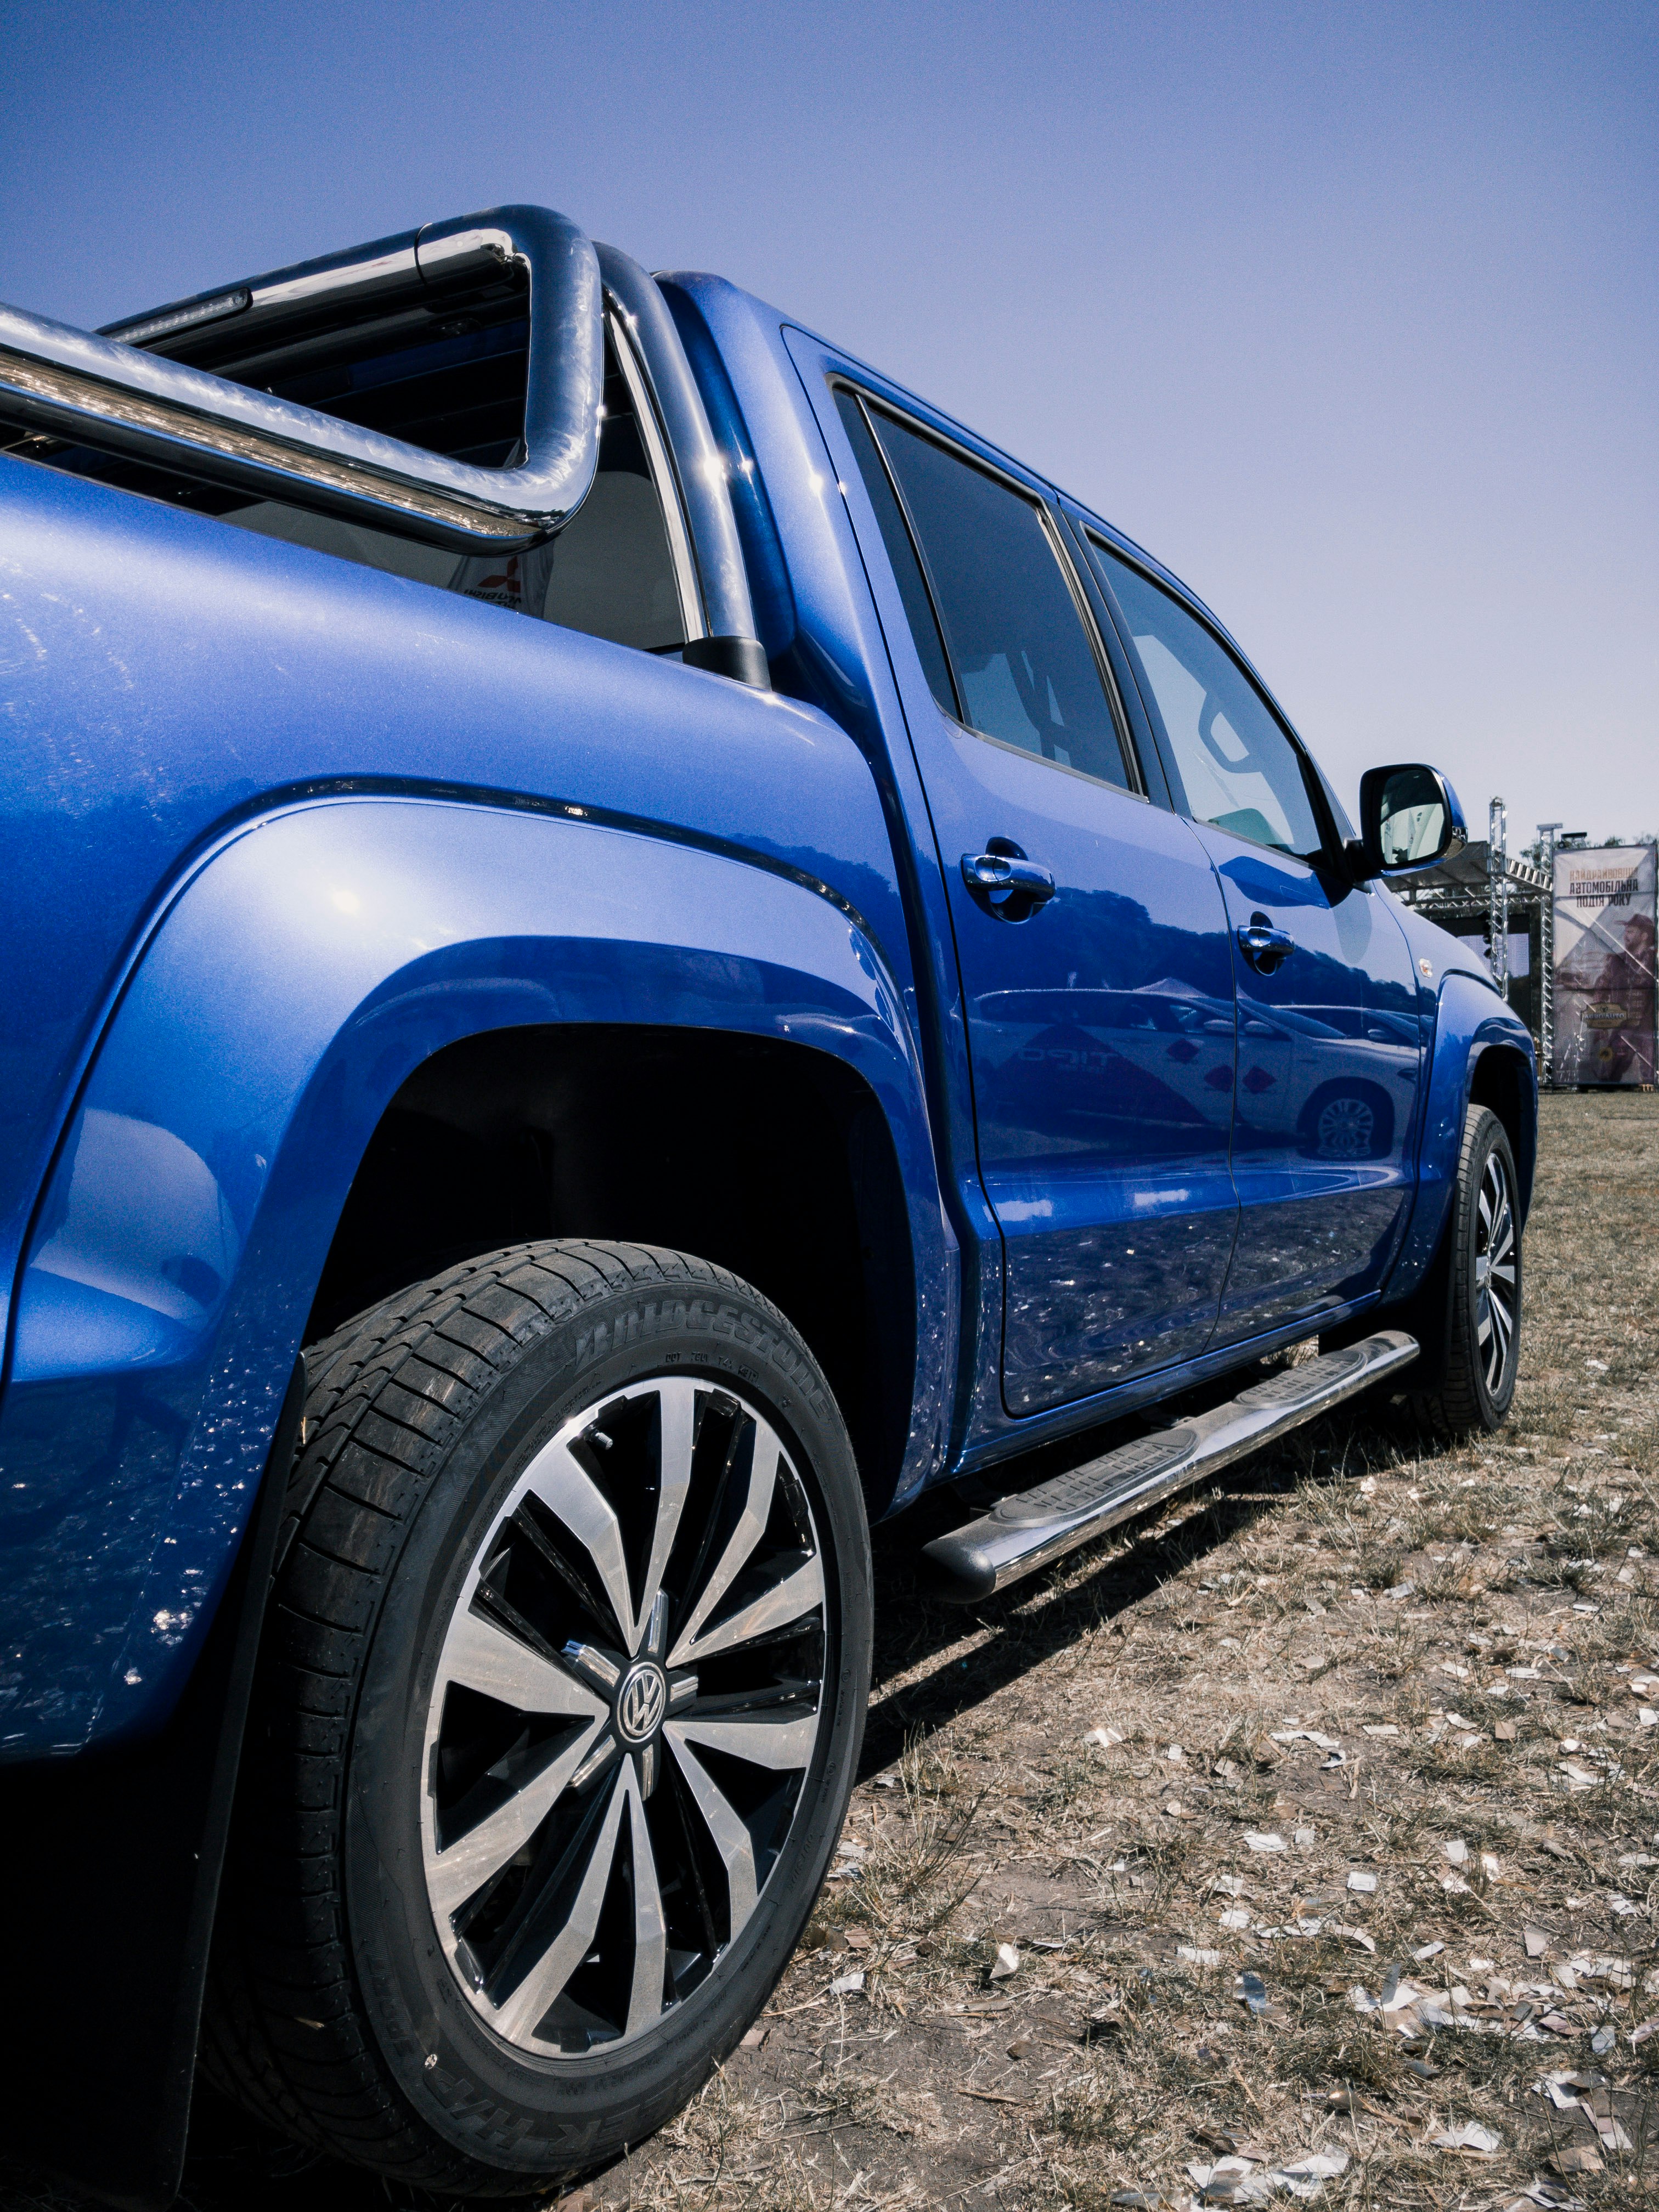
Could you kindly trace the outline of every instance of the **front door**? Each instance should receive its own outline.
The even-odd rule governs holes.
[[[1182,805],[1217,868],[1226,902],[1238,1004],[1238,1060],[1231,1163],[1242,1209],[1238,1239],[1224,1292],[1218,1343],[1255,1335],[1346,1303],[1376,1288],[1392,1255],[1412,1194],[1411,1150],[1420,1056],[1414,980],[1404,934],[1385,901],[1339,869],[1309,764],[1243,667],[1196,614],[1123,556],[1091,535],[1090,555],[1122,619]]]
[[[1238,1213],[1228,1161],[1235,1057],[1233,979],[1225,908],[1210,860],[1188,823],[1147,800],[1112,683],[1049,510],[1037,495],[905,422],[842,391],[838,398],[934,698],[912,704],[912,733],[946,876],[966,1008],[981,1176],[1005,1241],[1004,1399],[1011,1413],[1031,1413],[1197,1354],[1212,1337]]]
[[[1232,1169],[1243,1209],[1239,1239],[1223,1298],[1222,1340],[1259,1333],[1374,1290],[1390,1256],[1411,1191],[1409,1157],[1420,1048],[1409,958],[1401,927],[1381,899],[1289,856],[1267,853],[1209,827],[1200,833],[1218,864],[1234,933],[1239,1011],[1239,1054]],[[1249,950],[1263,930],[1289,938],[1292,950],[1257,958]]]

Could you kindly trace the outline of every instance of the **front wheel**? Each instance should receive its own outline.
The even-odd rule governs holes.
[[[847,1433],[812,1357],[775,1308],[737,1279],[682,1255],[592,1243],[538,1243],[468,1263],[373,1310],[307,1358],[313,1380],[293,1496],[296,1529],[273,1593],[215,1954],[204,2052],[210,2073],[258,2114],[313,2144],[431,2191],[514,2195],[609,2161],[668,2119],[740,2039],[781,1974],[814,1900],[845,1813],[861,1737],[871,1660],[868,1534]]]
[[[1433,1427],[1456,1436],[1476,1430],[1496,1431],[1508,1413],[1516,1384],[1522,1332],[1522,1255],[1514,1157],[1504,1125],[1489,1109],[1475,1104],[1467,1112],[1452,1218],[1448,1225],[1447,1271],[1442,1342],[1439,1346],[1441,1376],[1437,1389],[1414,1397],[1418,1413]]]

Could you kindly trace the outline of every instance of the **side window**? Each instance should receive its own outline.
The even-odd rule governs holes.
[[[258,534],[301,545],[647,651],[672,653],[687,637],[678,580],[651,455],[659,441],[654,421],[641,422],[644,388],[628,374],[613,336],[606,337],[605,410],[596,482],[574,518],[556,538],[522,554],[460,555],[289,503],[246,496],[133,461],[31,434],[9,445],[17,453],[204,513]],[[211,362],[216,373],[483,468],[509,466],[519,448],[524,416],[528,325],[520,313],[482,323],[458,315],[437,331],[428,316],[413,333],[400,326],[396,344],[350,330],[286,349],[299,359]],[[0,423],[0,450],[9,443]]]
[[[1084,619],[1037,502],[883,411],[868,410],[873,440],[857,401],[844,392],[840,404],[854,440],[925,668],[939,705],[975,732],[1125,789],[1133,787],[1113,711]],[[874,448],[877,439],[891,474],[890,483]]]
[[[1322,842],[1299,754],[1247,676],[1212,633],[1170,595],[1091,535],[1087,541],[1095,566],[1123,615],[1149,695],[1160,719],[1184,792],[1185,811],[1194,819],[1267,847],[1311,858]]]
[[[904,517],[860,401],[848,389],[837,386],[836,399],[878,521],[921,664],[936,702],[947,714],[960,719],[960,707],[930,596]]]

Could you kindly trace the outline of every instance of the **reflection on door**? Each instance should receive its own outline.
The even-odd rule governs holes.
[[[1139,797],[1125,721],[1053,518],[1040,497],[914,425],[842,390],[835,404],[857,459],[917,653],[905,708],[944,871],[966,1011],[980,1177],[1004,1239],[1004,1404],[1021,1415],[1092,1395],[1140,1370],[1189,1358],[1212,1339],[1238,1212],[1228,1163],[1233,1089],[1234,998],[1225,908],[1210,860],[1187,824]],[[997,896],[997,864],[1024,867],[1029,895]]]
[[[1410,1158],[1420,1057],[1414,978],[1402,931],[1383,900],[1365,890],[1331,882],[1311,865],[1203,826],[1196,831],[1217,861],[1235,937],[1239,1050],[1232,1168],[1242,1206],[1239,1237],[1223,1296],[1218,1341],[1247,1337],[1347,1302],[1376,1287],[1394,1249],[1411,1196]],[[1295,947],[1270,974],[1254,965],[1237,945],[1237,933],[1259,918],[1289,934]]]
[[[1102,1390],[1139,1372],[1196,1356],[1212,1337],[1238,1212],[1227,1158],[1234,1077],[1234,1002],[1223,903],[1210,863],[1187,823],[1143,802],[948,730],[926,749],[929,793],[943,836],[970,842],[996,821],[1055,873],[1057,895],[1027,921],[1010,925],[980,908],[957,879],[950,888],[967,1005],[981,1179],[1006,1241],[1004,1393],[1010,1411],[1025,1414]]]

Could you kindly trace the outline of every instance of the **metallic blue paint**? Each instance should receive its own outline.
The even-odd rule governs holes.
[[[1367,889],[1206,824],[1194,831],[1215,862],[1232,932],[1240,1042],[1231,1169],[1241,1206],[1240,1233],[1222,1299],[1221,1341],[1235,1340],[1298,1317],[1311,1319],[1378,1289],[1410,1206],[1421,1050],[1411,956],[1390,905]],[[1290,936],[1294,948],[1268,973],[1247,960],[1237,934],[1259,916]]]
[[[1529,1032],[1498,995],[1488,975],[1462,968],[1443,975],[1434,994],[1428,1074],[1412,1214],[1387,1286],[1390,1300],[1402,1300],[1418,1288],[1435,1256],[1455,1190],[1464,1123],[1479,1062],[1488,1051],[1511,1054],[1525,1072],[1520,1090],[1523,1109],[1522,1125],[1514,1133],[1518,1181],[1517,1202],[1523,1225],[1529,1207],[1536,1150],[1535,1053]],[[1433,954],[1460,941],[1408,915],[1414,950],[1433,964]]]
[[[1057,501],[1029,471],[715,277],[662,281],[726,466],[772,696],[0,455],[7,744],[0,752],[0,943],[7,951],[6,1049],[0,1065],[0,1297],[16,1281],[0,1422],[0,1752],[22,1756],[139,1732],[166,1716],[222,1587],[335,1222],[375,1122],[408,1072],[453,1040],[524,1024],[635,1022],[776,1037],[842,1060],[877,1098],[899,1164],[915,1280],[916,1393],[897,1494],[1141,1405],[1414,1286],[1435,1252],[1474,1071],[1494,1050],[1531,1074],[1528,1038],[1459,945],[1375,890],[1329,899],[1304,975],[1276,994],[1234,979],[1231,904],[1261,895],[1310,920],[1284,870],[1174,816],[1132,684],[1118,681],[1152,798],[1142,802],[952,733],[929,696],[826,380],[848,372]],[[1303,1149],[1328,1060],[1401,1102],[1375,1160],[1310,1164]],[[957,860],[1000,833],[1055,870],[1061,894],[1028,925],[994,922],[961,895]],[[1304,1186],[1290,1214],[1340,1228],[1291,1314],[1242,1288],[1278,1204]],[[1244,1085],[1229,1156],[1235,1055],[1290,1099],[1275,1121]],[[1088,1275],[1116,1240],[1141,1267],[1121,1297]]]
[[[942,881],[955,957],[940,995],[961,980],[974,1121],[955,1121],[963,1240],[994,1256],[994,1225],[1005,1249],[1001,1382],[1007,1412],[1023,1415],[1091,1395],[1144,1368],[1202,1352],[1212,1334],[1238,1215],[1227,1164],[1235,1023],[1224,910],[1209,861],[1188,826],[1144,799],[968,733],[939,709],[913,647],[854,455],[833,406],[817,413],[866,572],[878,580],[913,761],[924,786],[936,881]],[[981,908],[966,890],[957,857],[1009,838],[1056,877],[1058,895],[1025,923],[1012,926]],[[837,370],[915,406],[844,359],[819,356],[816,386]],[[811,380],[814,342],[792,331],[790,352]],[[1000,1287],[993,1276],[981,1290],[988,1305]]]
[[[762,304],[717,277],[676,274],[664,284],[733,485],[737,519],[755,583],[757,622],[780,684],[835,715],[860,744],[876,781],[911,916],[912,1006],[928,1080],[928,1100],[941,1171],[940,1200],[961,1252],[959,1332],[950,1455],[952,1463],[985,1416],[1003,1423],[999,1382],[1002,1293],[1001,1242],[977,1173],[965,1018],[940,855],[901,701],[907,658],[915,657],[884,563],[866,573],[847,507],[858,486],[822,374],[802,376],[794,353],[799,343],[811,362],[830,356]]]
[[[5,1741],[60,1745],[144,1723],[170,1705],[230,1559],[350,1176],[387,1102],[412,1068],[453,1040],[498,1028],[632,1019],[774,1036],[836,1055],[860,1073],[882,1106],[908,1191],[927,1192],[932,1164],[919,1080],[896,997],[867,938],[825,898],[726,858],[587,823],[453,803],[360,798],[299,805],[245,828],[189,883],[133,977],[61,1152],[21,1278],[0,1439],[6,1620],[22,1684],[0,1706]],[[944,1256],[935,1206],[910,1224],[927,1304],[938,1297]],[[913,1448],[926,1462],[935,1452],[924,1370]]]
[[[902,991],[911,984],[907,924],[881,810],[858,753],[834,725],[777,696],[735,701],[729,684],[540,623],[499,622],[500,611],[0,455],[0,559],[5,565],[6,746],[0,752],[0,939],[7,949],[8,1022],[0,1092],[0,1284],[9,1289],[24,1225],[98,1027],[170,883],[226,826],[283,796],[368,784],[591,810],[611,820],[737,853],[827,886],[862,919]]]
[[[1418,957],[1462,971],[1473,958],[1468,948],[1415,915],[1408,916],[1383,889],[1352,892],[1352,916],[1340,885],[1332,884],[1319,932],[1322,1012],[1303,1012],[1251,994],[1239,1012],[1251,1026],[1252,1063],[1271,1073],[1267,1052],[1310,1073],[1316,1044],[1381,1086],[1381,1070],[1402,1103],[1382,1158],[1342,1166],[1304,1157],[1304,1146],[1315,1146],[1331,1077],[1304,1080],[1291,1130],[1278,1133],[1258,1113],[1235,1127],[1234,1164],[1249,1151],[1296,1152],[1295,1164],[1281,1158],[1277,1187],[1259,1159],[1243,1168],[1237,1192],[1256,1177],[1249,1202],[1279,1206],[1280,1231],[1311,1211],[1291,1194],[1311,1183],[1336,1203],[1345,1263],[1316,1267],[1287,1308],[1262,1301],[1247,1286],[1250,1263],[1234,1279],[1240,1312],[1211,1346],[1188,1345],[1186,1361],[1118,1380],[1112,1388],[1085,1388],[1044,1413],[1004,1396],[993,1350],[1001,1291],[998,1224],[986,1193],[983,1109],[977,1125],[963,1112],[973,1089],[966,1051],[979,1012],[957,900],[956,858],[968,846],[941,822],[943,779],[928,773],[932,738],[942,724],[908,629],[902,603],[831,396],[830,379],[846,378],[969,449],[1054,502],[1073,525],[1100,529],[1184,596],[1225,639],[1226,631],[1161,564],[1014,459],[855,358],[712,279],[675,280],[717,300],[720,374],[729,406],[752,423],[788,418],[790,443],[777,457],[784,468],[798,469],[799,394],[780,387],[777,332],[806,396],[840,495],[844,561],[857,565],[874,598],[909,743],[899,743],[896,731],[888,770],[902,787],[920,887],[930,900],[926,937],[916,934],[917,969],[924,975],[930,955],[937,978],[935,1000],[951,1048],[945,1059],[943,1112],[936,1113],[934,1129],[951,1168],[947,1199],[963,1245],[963,1358],[954,1470],[972,1471],[1036,1443],[1152,1403],[1232,1364],[1306,1335],[1310,1328],[1331,1328],[1386,1299],[1405,1296],[1405,1230],[1417,1168],[1425,1044],[1433,1028],[1433,993],[1411,970]],[[1079,564],[1155,802],[1170,805],[1152,733],[1132,681],[1119,665],[1111,623],[1105,617],[1086,564]],[[768,559],[794,573],[801,478],[758,469],[776,497],[781,482],[796,510],[770,507]],[[1014,1291],[1014,1243],[1009,1240],[1007,1327],[1012,1333],[1033,1322],[1031,1341],[1040,1342],[1050,1315]],[[1219,999],[1212,1005],[1218,1023],[1235,994],[1224,963],[1231,957],[1231,927],[1224,921],[1216,933],[1224,962]],[[1038,943],[1060,899],[1013,931],[1020,953]],[[1090,807],[1116,796],[1061,778],[1067,789],[1082,789],[1073,833],[1084,833]],[[1188,830],[1192,836],[1213,837],[1218,891],[1231,854],[1245,849],[1218,833]],[[815,540],[823,534],[815,455],[806,453]],[[1091,1224],[1075,1218],[1069,1228],[1079,1239],[1112,1233],[1109,1206]],[[1327,781],[1319,776],[1339,838],[1352,837],[1349,820]],[[1198,939],[1206,933],[1196,894],[1182,921]],[[1015,830],[1014,840],[1046,864],[1052,855]],[[951,934],[940,926],[940,901],[952,904]],[[1048,766],[1024,763],[1032,779],[1054,776]],[[1254,849],[1250,858],[1272,866],[1277,857]],[[916,764],[927,783],[925,797],[915,789]],[[743,449],[750,459],[762,453],[758,437]],[[1224,1214],[1229,1202],[1224,1190],[1212,1194]],[[1109,871],[1113,854],[1103,851],[1097,866]],[[1015,1337],[1017,1358],[1026,1356],[1023,1335]],[[1300,1109],[1313,1108],[1310,1133]],[[920,865],[930,844],[933,869]]]
[[[1008,1250],[1002,1387],[1010,1412],[1026,1414],[1097,1393],[1134,1375],[1200,1355],[1212,1342],[1240,1212],[1227,1154],[1237,1049],[1235,1022],[1217,929],[1204,926],[1214,881],[1182,848],[1186,825],[1147,808],[1120,826],[1110,846],[1052,831],[1044,850],[1072,870],[1072,897],[1019,978],[995,988],[991,963],[971,1003],[983,1174]],[[1089,884],[1084,861],[1110,879]]]
[[[980,851],[992,836],[1011,839],[1055,875],[1057,896],[1024,923],[1008,924],[976,905],[957,870],[945,872],[967,1005],[981,1179],[1001,1231],[1006,1257],[1002,1389],[1009,1412],[1024,1415],[1094,1394],[1143,1370],[1201,1353],[1212,1335],[1239,1216],[1228,1158],[1237,1041],[1224,911],[1207,858],[1187,824],[1143,799],[966,733],[922,695],[908,702],[933,819],[945,848]]]
[[[0,1418],[0,1610],[9,1653],[0,1747],[16,1756],[162,1718],[246,1513],[246,1484],[274,1417],[339,1204],[376,1117],[416,1059],[459,1036],[523,1021],[674,1022],[791,1038],[857,1067],[880,1101],[905,1182],[917,1282],[919,1385],[906,1479],[911,1488],[942,1461],[955,1291],[907,1000],[912,986],[904,915],[879,800],[857,746],[813,709],[15,460],[0,462],[0,546],[9,568],[13,699],[0,804],[6,836],[10,1048],[3,1070],[9,1250],[35,1211]]]

